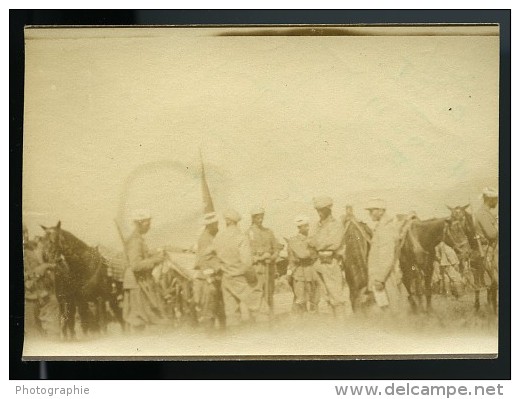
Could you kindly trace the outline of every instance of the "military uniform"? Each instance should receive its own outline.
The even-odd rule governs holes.
[[[149,324],[157,324],[162,322],[163,312],[163,305],[157,285],[152,275],[152,271],[156,264],[155,258],[151,257],[143,236],[136,229],[126,242],[126,248],[129,264],[125,271],[123,279],[124,298],[123,299],[123,317],[126,323],[132,327],[137,328],[141,328]]]
[[[316,258],[316,254],[309,246],[308,241],[308,237],[300,233],[288,240],[288,270],[291,276],[293,289],[295,297],[295,310],[299,312],[307,310],[307,303],[310,311],[317,311],[319,300],[319,292],[318,288],[319,278],[316,272],[314,265]]]
[[[454,250],[449,246],[443,242],[440,242],[435,248],[435,252],[434,271],[432,279],[432,283],[439,283],[441,292],[442,294],[450,292],[456,297],[459,297],[462,293],[463,280],[459,271],[459,260]]]
[[[29,334],[36,332],[48,336],[55,336],[59,335],[60,328],[59,317],[59,307],[55,293],[54,280],[54,273],[50,265],[43,262],[37,248],[30,248],[27,245],[24,250],[25,300],[25,332]]]
[[[324,220],[318,222],[314,229],[308,244],[317,252],[317,258],[314,264],[315,269],[319,276],[327,298],[328,302],[331,306],[335,315],[340,317],[344,317],[347,294],[345,282],[341,268],[343,248],[343,241],[344,229],[342,223],[334,218],[331,214]]]
[[[267,228],[254,224],[250,226],[247,232],[249,238],[251,249],[254,269],[257,276],[257,283],[253,290],[251,300],[253,309],[258,312],[261,308],[262,302],[266,302],[271,311],[273,307],[274,286],[276,267],[276,260],[279,250],[279,244],[271,230]]]
[[[225,318],[222,292],[221,287],[221,277],[215,273],[220,269],[220,262],[212,252],[208,252],[211,248],[215,237],[206,229],[205,229],[199,238],[197,248],[197,256],[195,269],[197,270],[193,284],[193,297],[196,307],[198,321],[211,327],[218,318],[219,324],[222,328],[225,324]]]
[[[249,304],[251,293],[251,289],[245,277],[245,273],[250,269],[252,264],[250,243],[246,235],[245,236],[237,225],[230,225],[224,230],[219,232],[215,238],[213,245],[213,249],[221,262],[220,267],[222,274],[222,282],[221,284],[226,317],[226,325],[235,325],[250,319],[250,309]]]
[[[475,226],[481,249],[481,254],[483,258],[485,270],[483,270],[487,276],[486,280],[489,281],[489,285],[498,285],[498,222],[496,217],[485,203],[479,209],[475,215]],[[480,278],[483,280],[484,276]]]
[[[403,301],[401,278],[401,273],[396,258],[396,248],[400,235],[399,224],[385,213],[374,227],[370,250],[368,257],[368,289],[373,292],[378,305],[383,308],[388,308],[394,312],[398,312],[404,304]],[[384,289],[378,292],[375,287],[376,282],[384,284]],[[386,295],[386,299],[380,300],[385,297]]]

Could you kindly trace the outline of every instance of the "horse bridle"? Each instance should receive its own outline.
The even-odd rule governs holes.
[[[51,264],[56,266],[65,262],[65,258],[63,253],[63,249],[61,239],[59,232],[56,232],[57,237],[56,238],[56,242],[52,241],[45,245],[51,245],[51,252],[46,247],[44,251],[44,256],[47,258],[46,261]],[[52,259],[49,259],[49,252],[53,253]]]
[[[464,239],[457,241],[453,235],[451,230],[451,226],[454,221],[450,218],[445,220],[443,232],[442,241],[446,243],[446,237],[452,242],[449,243],[453,244],[455,250],[460,253],[462,252],[462,248],[466,245],[470,247],[468,238],[465,230],[463,228],[464,234]]]

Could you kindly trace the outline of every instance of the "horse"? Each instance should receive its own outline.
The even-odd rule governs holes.
[[[55,265],[55,290],[59,305],[62,338],[75,338],[75,325],[76,313],[79,314],[83,334],[94,332],[107,331],[107,312],[106,305],[107,301],[122,327],[123,325],[122,313],[113,298],[112,291],[112,282],[107,272],[108,264],[107,260],[101,256],[97,247],[90,247],[71,233],[61,228],[61,220],[53,227],[41,226],[45,233],[43,240],[43,256],[45,261]]]
[[[343,266],[345,279],[349,289],[351,306],[353,311],[357,312],[362,308],[363,300],[362,296],[365,288],[368,283],[368,254],[370,247],[370,242],[372,235],[372,231],[365,223],[357,221],[352,217],[343,220],[344,227],[344,247]]]
[[[433,265],[435,258],[435,248],[439,243],[443,242],[452,247],[459,256],[471,253],[470,239],[472,236],[468,228],[463,228],[459,219],[459,212],[465,212],[467,206],[461,207],[454,207],[449,217],[441,218],[434,218],[426,220],[413,219],[406,221],[403,227],[404,231],[399,256],[399,261],[403,283],[408,293],[408,298],[413,311],[417,312],[418,308],[422,306],[424,296],[426,299],[426,311],[430,312],[431,308]],[[419,305],[416,300],[419,299]]]
[[[471,214],[467,211],[469,204],[463,207],[449,208],[451,212],[451,217],[458,228],[450,230],[450,234],[461,236],[465,236],[467,240],[466,244],[458,238],[459,243],[462,242],[462,246],[455,246],[454,249],[461,262],[465,268],[471,270],[474,280],[474,305],[475,311],[480,311],[480,288],[484,285],[485,277],[487,272],[485,264],[486,260],[479,244],[473,218]],[[489,276],[491,283],[487,288],[487,302],[492,307],[495,314],[497,313],[498,301],[498,286],[494,280],[493,276]]]

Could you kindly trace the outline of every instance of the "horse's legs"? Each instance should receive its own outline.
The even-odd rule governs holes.
[[[475,298],[474,307],[477,312],[480,310],[480,290],[478,289],[476,289],[474,293],[475,294]]]
[[[65,311],[65,331],[66,329],[65,335],[67,336],[68,335],[70,339],[75,339],[75,324],[76,306],[74,300],[69,299],[65,303],[66,310]]]
[[[497,314],[498,302],[498,288],[496,284],[492,283],[490,287],[487,290],[487,298],[488,306],[489,304],[492,308],[495,315]]]
[[[120,307],[116,296],[112,295],[110,295],[108,300],[110,308],[116,320],[120,325],[123,331],[125,330],[125,323],[123,319],[123,315],[122,308]]]
[[[88,332],[90,328],[90,314],[87,301],[83,300],[79,300],[78,302],[79,302],[77,306],[80,318],[81,325],[82,329],[82,332],[86,335]]]
[[[360,303],[359,305],[360,299],[359,300],[360,295],[359,290],[355,287],[354,286],[350,287],[349,285],[349,294],[352,310],[354,313],[358,313],[360,310]]]
[[[428,312],[432,310],[432,285],[433,265],[426,270],[424,277],[424,287],[426,299],[426,311]]]
[[[410,277],[411,272],[409,271],[405,271],[401,269],[403,274],[402,279],[403,284],[408,294],[408,301],[411,307],[411,310],[413,314],[417,314],[418,312],[418,305],[416,301],[412,292],[411,285],[411,275]]]
[[[408,297],[408,301],[411,307],[412,312],[413,314],[417,314],[419,311],[419,306],[413,295],[409,295]]]
[[[493,287],[493,306],[494,314],[497,315],[498,309],[498,285]]]
[[[188,281],[182,284],[182,292],[181,297],[182,295],[183,309],[186,314],[187,312],[188,319],[188,323],[192,326],[196,326],[198,323],[197,317],[197,313],[195,309],[195,304],[193,299],[192,291]]]
[[[440,272],[441,281],[440,282],[440,293],[441,295],[445,295],[447,294],[446,283],[446,278],[445,267],[441,266],[439,266]]]
[[[68,318],[67,314],[68,306],[67,308],[67,303],[63,298],[59,298],[59,316],[61,335],[63,339],[67,339]]]
[[[89,328],[91,332],[100,333],[102,329],[103,325],[103,317],[104,317],[102,313],[103,309],[101,307],[102,303],[103,303],[100,297],[95,297],[92,301],[88,303],[89,317]]]
[[[105,333],[106,333],[107,329],[107,315],[106,302],[104,297],[98,297],[97,300],[97,315],[100,332]]]

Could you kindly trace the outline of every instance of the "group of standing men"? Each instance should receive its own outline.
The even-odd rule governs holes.
[[[317,312],[321,300],[327,302],[336,318],[341,319],[345,317],[349,291],[351,305],[354,313],[371,301],[378,309],[399,311],[406,300],[401,281],[396,249],[399,242],[401,224],[387,214],[385,201],[375,198],[365,206],[374,224],[371,229],[365,224],[355,219],[351,206],[347,206],[346,213],[339,221],[332,214],[333,200],[329,197],[317,197],[312,201],[320,219],[311,227],[308,216],[299,216],[295,219],[296,235],[286,240],[288,265],[287,278],[294,294],[293,311],[297,314]],[[254,208],[251,212],[251,225],[244,233],[240,228],[241,214],[231,209],[224,212],[225,227],[220,227],[217,214],[213,212],[204,215],[205,227],[198,240],[194,280],[190,287],[198,321],[210,328],[221,328],[272,315],[277,259],[282,248],[272,231],[263,225],[264,208]],[[151,216],[148,210],[137,210],[132,217],[136,228],[124,244],[128,264],[123,277],[123,317],[128,327],[139,330],[150,324],[165,324],[162,298],[152,271],[166,260],[164,251],[150,252],[143,237],[151,228]],[[49,322],[57,312],[57,303],[52,292],[52,275],[47,264],[41,260],[41,246],[29,240],[27,231],[24,227],[26,285],[26,324],[36,320],[38,328],[46,333],[57,329],[57,324]],[[487,187],[482,194],[483,204],[474,216],[477,238],[487,274],[491,279],[491,294],[495,295],[498,288],[498,221],[493,211],[498,202],[498,192]],[[357,251],[345,250],[357,246]]]
[[[343,319],[347,311],[347,280],[350,287],[350,301],[355,312],[359,308],[367,287],[372,290],[380,307],[384,309],[390,308],[399,302],[400,289],[396,270],[395,249],[398,233],[397,224],[386,213],[386,203],[380,199],[373,199],[366,208],[375,224],[373,231],[353,217],[352,209],[348,208],[343,220],[336,219],[332,213],[333,199],[324,196],[314,198],[313,203],[320,220],[311,228],[308,217],[300,216],[295,219],[297,234],[287,240],[288,266],[287,277],[294,294],[293,310],[299,314],[317,311],[320,300],[326,300],[336,318]],[[282,248],[272,231],[263,225],[265,210],[259,207],[251,210],[251,225],[244,233],[240,228],[241,214],[231,209],[224,212],[225,228],[219,228],[217,214],[213,212],[204,216],[205,228],[198,241],[193,295],[200,321],[211,327],[235,325],[245,321],[256,320],[264,315],[272,316],[276,263]],[[155,297],[148,288],[146,282],[151,280],[151,270],[165,259],[163,254],[148,255],[143,238],[150,225],[150,214],[141,210],[133,217],[137,228],[126,244],[130,267],[126,273],[136,276],[137,285],[132,278],[125,277],[124,316],[129,324],[135,326],[153,322]],[[356,269],[343,267],[349,255],[345,253],[345,243],[349,238],[357,241],[362,249],[360,256],[365,263]],[[386,303],[380,302],[378,293],[384,293]],[[351,227],[356,234],[347,234]]]

